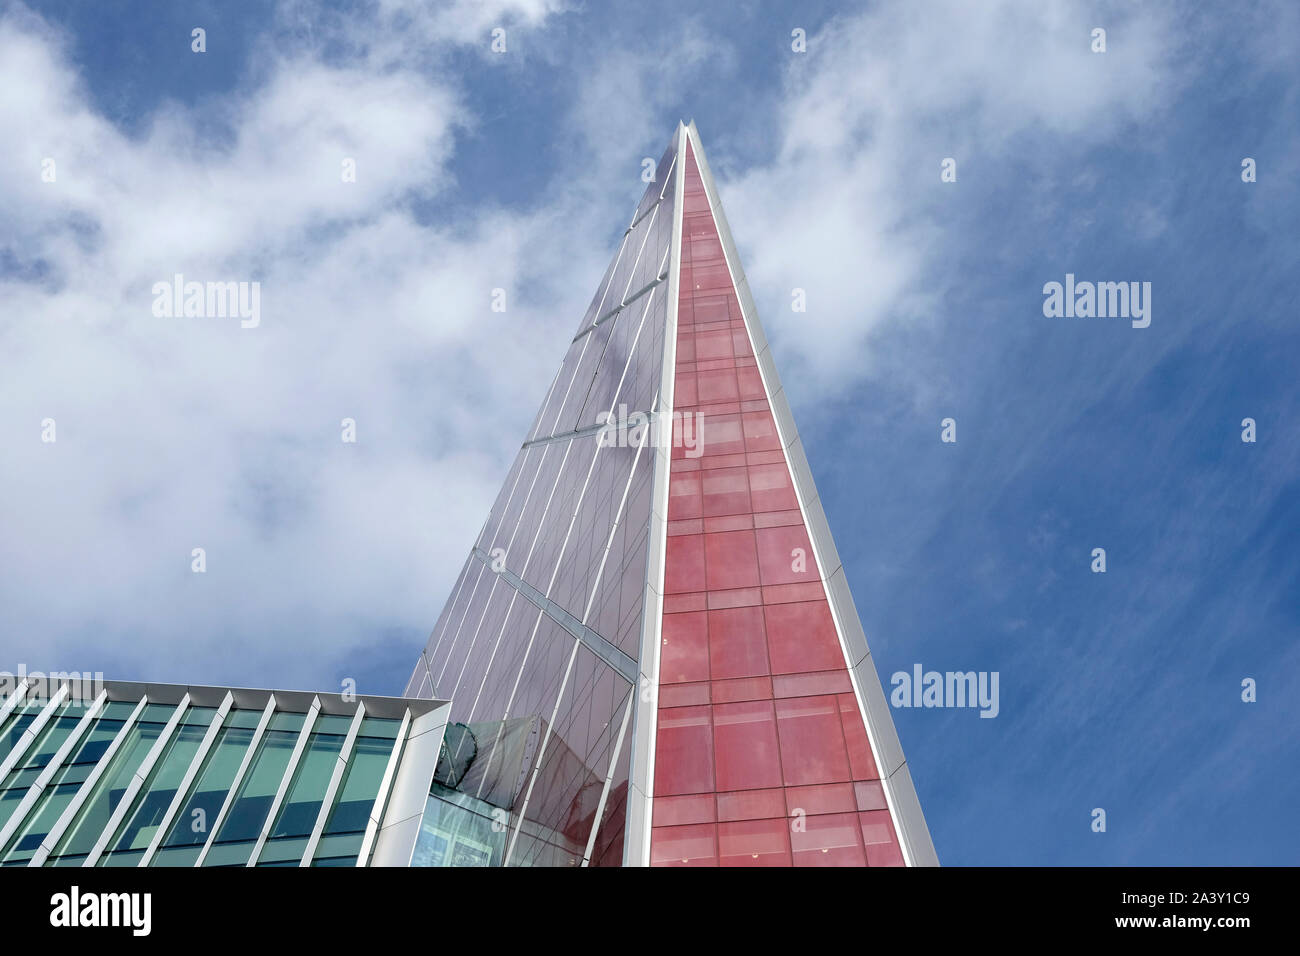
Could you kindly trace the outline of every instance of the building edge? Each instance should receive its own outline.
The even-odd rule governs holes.
[[[907,866],[936,866],[940,864],[905,759],[886,696],[870,654],[870,650],[819,497],[788,402],[758,315],[694,120],[683,129],[695,157],[772,413],[809,537],[886,798]],[[672,336],[675,344],[676,301],[674,292]],[[679,157],[684,162],[686,143],[679,140]],[[680,222],[681,208],[675,210],[675,224]]]
[[[662,641],[663,596],[666,556],[668,497],[672,451],[672,442],[656,442],[643,616],[636,697],[624,837],[623,866],[650,866],[650,857],[655,753],[657,732],[659,671]],[[673,219],[668,270],[667,312],[657,412],[660,429],[672,429],[680,284],[681,240],[683,215],[686,126],[679,121],[675,133],[676,142]]]

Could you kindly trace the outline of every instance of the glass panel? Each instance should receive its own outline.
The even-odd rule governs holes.
[[[363,832],[326,837],[322,839],[318,845],[316,854],[312,862],[312,866],[355,866],[364,837]]]
[[[109,845],[110,852],[101,860],[101,865],[119,865],[118,861],[110,860],[115,851],[145,850],[152,840],[166,812],[208,729],[208,725],[187,723],[176,728],[163,753],[153,767],[145,784],[135,798],[134,805],[124,818],[124,822]]]
[[[509,832],[506,814],[486,802],[434,783],[431,788],[411,864],[420,867],[499,866],[502,862]]]
[[[18,705],[6,719],[3,727],[0,731],[0,760],[7,756],[21,737],[23,732],[31,723],[39,713],[41,708],[34,701],[30,701],[25,704]]]
[[[207,838],[210,825],[215,819],[228,793],[230,786],[251,742],[254,731],[243,725],[248,711],[232,711],[209,752],[187,800],[181,809],[162,846],[166,847],[195,846],[195,856]]]
[[[7,844],[3,860],[5,865],[30,860],[51,828],[58,820],[80,788],[80,783],[60,786],[50,786],[44,790],[39,805],[28,812],[26,823]]]
[[[52,856],[85,855],[92,849],[113,811],[122,798],[138,767],[162,732],[165,723],[156,720],[138,720],[126,732],[126,738],[99,779]],[[141,715],[156,716],[170,712],[174,707],[150,711],[150,704]]]
[[[107,719],[102,716],[95,720],[68,757],[53,775],[34,806],[28,812],[26,822],[5,847],[5,860],[22,861],[30,859],[82,785],[110,742],[120,731],[123,721],[119,719]],[[15,801],[28,791],[15,791]],[[6,809],[12,809],[15,803],[9,803]]]
[[[305,715],[279,713],[273,717],[268,729],[263,736],[256,755],[244,778],[237,795],[216,837],[216,844],[240,844],[255,841],[259,835],[287,767],[299,734],[294,725],[301,726]],[[230,861],[231,854],[224,851],[217,854],[210,853],[204,865],[221,866]]]
[[[194,865],[202,848],[200,844],[194,846],[167,848],[161,849],[150,859],[150,866],[163,867],[185,867]]]
[[[390,739],[359,735],[355,741],[339,791],[324,830],[325,835],[334,835],[364,832],[395,742]],[[370,718],[364,718],[361,731],[366,732]]]
[[[0,825],[4,824],[58,749],[82,718],[79,709],[72,714],[68,713],[71,705],[65,704],[60,706],[40,730],[13,767],[5,776],[0,788]],[[39,714],[41,708],[37,707],[32,712],[32,720]]]
[[[65,704],[60,706],[37,734],[36,738],[26,749],[6,778],[6,787],[22,768],[43,768],[51,758],[83,716],[79,709],[74,713],[69,713],[71,705]]]
[[[306,836],[297,838],[271,839],[265,844],[257,862],[256,866],[298,865],[307,847],[309,840]]]
[[[345,738],[337,734],[313,733],[301,757],[291,784],[271,833],[272,838],[309,836],[315,825],[331,777],[338,762],[338,758]]]

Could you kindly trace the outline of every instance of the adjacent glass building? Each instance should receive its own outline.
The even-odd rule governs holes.
[[[935,865],[936,856],[838,555],[693,122],[679,124],[580,323],[400,699],[111,682],[89,700],[66,683],[45,696],[21,687],[5,700],[0,717],[0,866],[354,866]]]
[[[46,686],[23,681],[0,706],[0,866],[321,866],[406,865],[410,860],[440,753],[448,709],[445,702],[214,687],[106,682],[88,695],[69,680]]]

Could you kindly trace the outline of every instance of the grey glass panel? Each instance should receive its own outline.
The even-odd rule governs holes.
[[[488,593],[488,599],[471,621],[467,621],[455,650],[449,658],[447,668],[440,683],[440,693],[454,700],[459,696],[459,690],[471,658],[481,658],[484,653],[489,653],[515,596],[515,591],[495,574],[493,584]]]
[[[521,827],[520,838],[509,863],[513,866],[567,866],[580,865],[609,768],[631,685],[583,647],[579,649],[524,812],[526,826]]]
[[[609,449],[598,449],[598,437],[593,434],[573,440],[565,465],[558,478],[553,496],[532,548],[527,564],[520,576],[539,591],[545,593],[555,573],[557,556],[566,538],[580,499],[589,483],[595,460]]]

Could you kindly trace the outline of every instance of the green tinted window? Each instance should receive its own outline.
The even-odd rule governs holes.
[[[256,839],[266,818],[287,766],[298,736],[298,731],[289,729],[268,729],[263,736],[252,764],[246,774],[228,814],[216,836],[216,843],[237,843]],[[272,724],[280,717],[297,717],[300,725],[304,715],[276,715]]]
[[[355,741],[344,777],[324,831],[328,835],[364,832],[395,742],[390,739],[358,736]]]
[[[35,805],[26,813],[26,823],[4,848],[4,861],[29,860],[87,778],[91,769],[121,728],[122,721],[101,718],[92,724],[48,782]]]
[[[194,846],[201,847],[205,842],[253,737],[253,730],[246,727],[232,725],[228,720],[210,749],[204,764],[164,843],[168,847]],[[247,712],[232,712],[231,717]]]
[[[207,730],[207,726],[183,723],[176,728],[134,800],[134,805],[127,813],[114,839],[108,844],[109,850],[142,850],[148,847],[175,797],[177,789],[190,765]],[[113,861],[101,860],[101,864]]]
[[[126,738],[97,782],[52,856],[73,855],[86,855],[93,847],[141,763],[162,732],[164,724],[158,721],[138,721],[126,730]]]
[[[337,759],[345,738],[337,734],[313,733],[300,759],[292,782],[271,833],[272,838],[308,836],[313,830],[331,777],[338,763]]]

